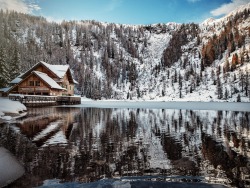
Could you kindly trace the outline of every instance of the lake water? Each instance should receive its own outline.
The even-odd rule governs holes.
[[[178,187],[187,184],[199,187],[219,183],[227,186],[246,187],[250,185],[250,110],[237,111],[213,110],[165,109],[143,108],[137,109],[136,107],[116,108],[78,106],[76,107],[60,107],[30,108],[26,117],[19,119],[12,123],[0,125],[0,145],[12,152],[25,167],[25,175],[10,185],[10,187],[94,187],[106,185],[102,187],[142,187],[148,185],[152,187],[164,187],[164,183],[171,182],[179,183]]]

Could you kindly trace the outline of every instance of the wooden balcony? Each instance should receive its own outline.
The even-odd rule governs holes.
[[[26,95],[14,94],[10,94],[9,97],[10,101],[11,100],[19,101],[27,106],[43,106],[62,105],[68,105],[77,104],[81,104],[81,99],[80,97],[72,96],[53,96],[35,95]]]
[[[35,92],[49,92],[49,88],[43,87],[23,87],[19,88],[20,92],[32,93]]]

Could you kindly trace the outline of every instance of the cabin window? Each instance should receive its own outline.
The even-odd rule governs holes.
[[[35,81],[35,85],[38,86],[40,86],[40,81]]]
[[[29,81],[29,86],[34,86],[34,81]]]

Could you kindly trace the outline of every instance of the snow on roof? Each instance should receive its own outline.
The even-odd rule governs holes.
[[[21,75],[22,77],[23,74],[24,73],[21,74],[11,81],[10,84],[17,84],[21,81],[22,81]]]
[[[73,80],[74,84],[79,84],[74,78]]]
[[[53,65],[46,63],[42,61],[39,62],[41,63],[57,75],[59,78],[63,78],[63,77],[69,68],[69,65]]]
[[[51,88],[55,89],[66,90],[63,88],[59,85],[50,77],[46,74],[38,71],[33,71],[35,74],[48,84]]]
[[[13,87],[8,87],[6,88],[0,88],[0,92],[7,92]]]
[[[18,84],[21,80],[22,82],[22,79],[18,77],[17,77],[11,81],[10,84]]]

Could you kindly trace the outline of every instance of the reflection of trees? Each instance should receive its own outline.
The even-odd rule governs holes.
[[[170,135],[164,134],[163,136],[162,134],[161,140],[162,138],[163,147],[167,154],[167,155],[170,160],[177,160],[182,158],[182,146],[180,142],[176,140],[172,137]]]
[[[205,158],[209,160],[214,167],[215,169],[220,167],[221,166],[228,178],[232,180],[234,185],[242,187],[243,183],[241,179],[241,173],[243,167],[244,169],[247,165],[247,159],[245,156],[239,155],[235,152],[231,150],[229,155],[225,150],[224,146],[220,143],[216,142],[212,137],[205,134],[202,134],[202,151]],[[249,170],[247,170],[247,171],[249,175]]]
[[[213,122],[213,126],[216,127],[216,131],[211,135],[204,132],[202,134],[202,153],[206,160],[207,158],[215,169],[222,168],[226,175],[232,182],[233,185],[239,187],[243,187],[247,180],[248,184],[250,180],[245,178],[249,178],[250,172],[248,166],[248,162],[249,160],[247,152],[248,148],[246,143],[250,141],[247,135],[249,135],[249,113],[243,112],[242,113],[236,112],[231,112],[230,114],[227,112],[219,112]],[[247,133],[244,136],[243,132]],[[224,138],[222,142],[222,138]]]
[[[85,108],[78,110],[63,108],[56,111],[57,116],[53,116],[65,121],[60,126],[69,142],[68,146],[52,145],[47,147],[39,148],[40,144],[34,144],[29,139],[49,125],[50,121],[46,120],[40,122],[36,128],[35,123],[37,121],[23,124],[28,118],[22,120],[16,123],[21,130],[21,134],[17,133],[8,125],[3,126],[0,130],[0,144],[4,146],[18,157],[26,167],[27,174],[18,181],[13,184],[14,187],[30,185],[36,186],[40,185],[43,180],[48,179],[57,178],[63,181],[78,181],[85,182],[94,181],[104,177],[109,177],[131,175],[158,174],[177,175],[200,175],[204,174],[201,165],[204,161],[208,161],[213,165],[213,169],[209,172],[209,176],[217,177],[218,173],[216,170],[220,167],[224,171],[228,178],[233,180],[234,185],[244,184],[243,174],[249,174],[246,164],[248,159],[247,156],[247,151],[249,147],[249,139],[245,136],[249,135],[249,113],[245,113],[221,112],[215,113],[181,110],[161,110],[105,109]],[[159,158],[170,161],[170,169],[163,169],[163,167],[154,167],[150,166],[153,161]],[[46,135],[40,141],[47,140]],[[30,115],[29,118],[36,116]],[[160,154],[161,150],[164,155]]]

